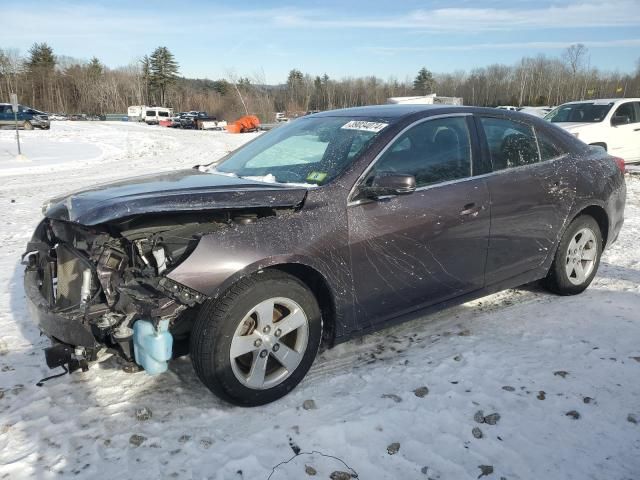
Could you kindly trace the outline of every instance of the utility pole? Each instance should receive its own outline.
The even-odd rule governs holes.
[[[18,150],[18,156],[21,157],[21,150],[19,134],[17,114],[18,112],[18,101],[17,96],[15,93],[11,93],[10,96],[13,111],[14,115],[16,135]]]

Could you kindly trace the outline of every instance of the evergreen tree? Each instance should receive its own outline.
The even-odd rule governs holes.
[[[54,75],[56,60],[51,47],[45,43],[34,43],[29,50],[29,56],[26,63],[27,70],[32,83],[32,92],[31,104],[42,109],[48,108],[52,104],[51,85],[51,81]]]
[[[149,58],[150,82],[151,86],[156,89],[159,95],[160,105],[165,106],[166,92],[168,88],[175,83],[179,67],[174,57],[166,47],[157,47]]]
[[[146,105],[149,103],[150,79],[151,75],[150,66],[150,60],[148,55],[144,55],[140,61],[140,70],[142,89],[142,103]]]
[[[418,74],[413,83],[413,88],[415,92],[421,95],[426,95],[432,93],[433,88],[435,81],[434,81],[432,73],[424,67],[418,72]]]
[[[287,108],[293,110],[298,110],[304,108],[303,94],[304,86],[304,74],[299,70],[293,69],[288,73],[287,86],[290,102]]]
[[[226,95],[230,88],[230,83],[223,79],[224,80],[218,80],[213,82],[213,87],[212,85],[213,90],[220,94],[221,95]]]
[[[250,89],[251,85],[251,80],[247,77],[240,77],[237,82],[237,87],[244,91],[248,91]]]
[[[46,43],[34,43],[29,50],[29,58],[27,62],[27,65],[30,70],[37,69],[47,70],[53,72],[55,65],[55,57],[52,48]]]
[[[287,83],[290,88],[295,88],[296,85],[300,84],[303,80],[304,76],[301,71],[296,69],[292,69],[289,73],[287,81]]]
[[[94,56],[90,61],[87,67],[88,76],[92,80],[98,80],[102,75],[104,71],[104,67],[101,63],[98,58]]]

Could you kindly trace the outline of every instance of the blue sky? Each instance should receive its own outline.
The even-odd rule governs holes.
[[[527,0],[435,1],[324,0],[320,2],[262,1],[147,0],[133,1],[47,1],[25,0],[10,3],[0,0],[3,27],[0,31],[0,48],[17,48],[24,53],[33,42],[48,42],[56,53],[84,59],[95,55],[111,68],[131,63],[160,45],[168,47],[175,55],[184,76],[216,79],[230,75],[262,77],[269,83],[283,82],[292,67],[314,75],[326,73],[333,78],[366,75],[403,79],[416,73],[423,65],[435,72],[449,72],[497,63],[512,64],[524,55],[559,55],[569,44],[581,42],[589,48],[591,64],[605,70],[633,71],[640,56],[640,0],[582,1],[531,1]]]

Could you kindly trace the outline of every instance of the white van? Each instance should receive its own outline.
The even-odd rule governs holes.
[[[129,106],[127,114],[129,121],[143,121],[149,124],[158,124],[160,120],[168,119],[173,116],[173,109],[170,108],[140,105],[140,106]]]
[[[160,120],[167,120],[173,116],[173,109],[169,108],[161,107],[146,107],[144,113],[144,121],[148,124],[158,124]]]

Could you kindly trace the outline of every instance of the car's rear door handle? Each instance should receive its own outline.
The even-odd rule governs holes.
[[[459,213],[460,216],[474,216],[478,214],[481,209],[481,207],[476,205],[475,203],[467,203]]]

